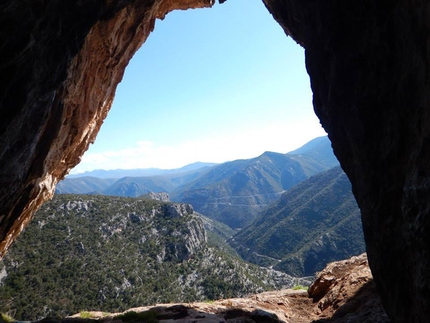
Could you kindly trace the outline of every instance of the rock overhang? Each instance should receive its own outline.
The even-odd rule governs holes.
[[[361,209],[370,265],[387,311],[395,322],[420,322],[430,315],[430,277],[429,212],[430,204],[428,180],[429,175],[430,99],[429,63],[430,4],[404,1],[351,2],[282,0],[262,0],[275,19],[289,35],[305,48],[307,69],[311,79],[314,108],[333,144],[334,151],[352,183],[354,193]],[[0,101],[0,255],[4,254],[41,204],[52,196],[56,184],[76,164],[95,137],[112,103],[116,88],[130,59],[153,29],[155,20],[175,9],[211,7],[214,0],[114,0],[77,2],[56,0],[29,5],[23,0],[6,0],[0,7],[0,21],[4,30],[11,32],[2,34],[0,75],[2,90]]]

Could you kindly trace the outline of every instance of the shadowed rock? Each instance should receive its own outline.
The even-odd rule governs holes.
[[[426,322],[430,316],[430,107],[430,5],[429,1],[341,1],[263,0],[269,10],[286,32],[305,48],[307,70],[310,74],[314,108],[332,143],[334,151],[350,180],[361,211],[369,261],[386,310],[394,322]],[[130,59],[152,31],[156,17],[162,19],[171,10],[212,6],[214,0],[139,0],[37,1],[30,4],[24,0],[4,0],[0,6],[1,44],[0,89],[0,257],[4,254],[43,202],[52,197],[56,184],[77,163],[95,137],[111,106],[116,88]]]

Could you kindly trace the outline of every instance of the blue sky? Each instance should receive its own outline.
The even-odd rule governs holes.
[[[96,140],[83,157],[82,162],[70,173],[79,173],[95,169],[166,168],[177,168],[196,161],[217,162],[256,157],[265,151],[288,152],[314,138],[325,134],[313,112],[309,78],[305,70],[303,49],[287,36],[259,0],[230,0],[221,5],[217,3],[213,8],[170,12],[163,21],[157,20],[154,31],[132,59],[118,88],[112,108],[99,133]]]

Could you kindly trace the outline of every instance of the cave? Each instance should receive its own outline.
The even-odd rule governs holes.
[[[361,211],[369,263],[385,309],[393,322],[427,322],[430,315],[430,148],[430,1],[407,1],[403,0],[346,2],[338,1],[262,0],[267,8],[286,33],[305,49],[306,66],[311,82],[314,110],[330,139],[335,153],[352,184],[354,194]],[[155,20],[176,9],[212,7],[214,0],[93,0],[85,1],[39,0],[29,3],[23,0],[5,0],[0,6],[1,41],[0,155],[0,256],[4,255],[40,205],[52,196],[57,183],[74,167],[95,137],[112,104],[116,88],[131,57],[144,42],[154,27]]]

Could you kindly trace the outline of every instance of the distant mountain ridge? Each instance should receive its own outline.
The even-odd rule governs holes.
[[[332,165],[329,168],[339,165],[339,163],[332,150],[331,143],[327,136],[324,136],[315,138],[296,150],[292,151],[286,154],[295,160],[300,161],[302,165],[310,167],[314,174],[327,170],[327,165]],[[309,164],[306,162],[309,161]]]
[[[110,186],[115,183],[116,179],[112,178],[107,178],[107,179],[89,176],[84,177],[70,178],[66,178],[58,183],[56,189],[56,194],[87,194],[100,193]]]
[[[124,177],[132,177],[153,176],[162,175],[177,174],[195,170],[205,167],[209,167],[217,165],[216,163],[195,162],[176,169],[145,168],[137,169],[124,169],[106,170],[100,169],[86,172],[78,174],[72,174],[67,176],[67,178],[71,178],[88,177],[86,176],[108,179],[118,179]]]
[[[120,178],[101,178],[89,176],[69,177],[58,183],[56,189],[56,194],[95,194],[130,197],[137,197],[150,192],[170,192],[179,186],[193,180],[209,169],[216,164],[200,163],[196,163],[173,170],[158,170],[157,175],[136,177],[128,176]],[[105,175],[110,174],[112,175],[111,171],[106,171]],[[163,171],[164,175],[158,174],[158,171]],[[126,173],[128,170],[121,170],[121,173]],[[143,169],[138,171],[146,172],[147,170]]]
[[[258,212],[281,196],[284,191],[313,175],[331,168],[339,164],[333,153],[330,142],[327,137],[320,137],[303,146],[298,154],[294,152],[284,154],[272,152],[266,152],[256,158],[228,162],[212,167],[195,180],[176,189],[170,194],[172,200],[192,204],[197,211],[209,217],[226,224],[233,228],[239,228],[253,221]]]
[[[152,192],[168,192],[172,201],[192,204],[197,211],[209,217],[226,224],[233,228],[239,228],[252,222],[259,211],[280,197],[284,191],[313,175],[338,165],[338,162],[332,151],[331,144],[326,135],[314,139],[295,151],[286,154],[267,151],[256,158],[237,160],[220,164],[194,163],[175,170],[131,170],[130,172],[138,171],[148,174],[154,174],[158,171],[157,175],[136,177],[132,176],[123,177],[115,180],[103,178],[85,177],[68,177],[57,185],[56,193],[95,194],[135,197]],[[103,177],[108,173],[112,175],[115,171],[103,172]],[[124,174],[125,170],[120,170],[118,174]]]

